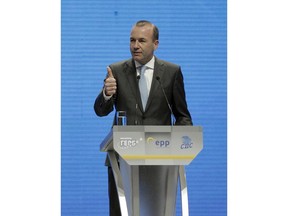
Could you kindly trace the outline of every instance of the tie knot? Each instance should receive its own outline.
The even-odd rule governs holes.
[[[142,75],[145,71],[147,67],[145,65],[141,65],[143,66],[140,66],[140,71]]]

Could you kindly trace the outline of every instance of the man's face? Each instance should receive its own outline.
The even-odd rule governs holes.
[[[130,37],[130,51],[133,59],[138,62],[142,64],[145,64],[150,61],[154,54],[154,49],[155,51],[158,47],[158,40],[153,41],[153,27],[149,25],[144,25],[146,26],[137,27],[139,26],[134,26],[131,32]]]

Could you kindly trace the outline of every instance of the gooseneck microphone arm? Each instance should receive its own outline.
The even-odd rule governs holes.
[[[170,104],[168,100],[167,96],[165,92],[161,81],[159,76],[157,76],[156,79],[159,83],[164,96],[167,104],[170,111],[170,115],[171,114],[173,118],[172,119],[172,126],[176,121],[174,120],[176,120]]]
[[[134,121],[135,125],[138,125],[139,124],[138,119],[138,114],[137,116],[138,108],[138,104],[136,101],[135,108],[135,123]],[[138,84],[141,77],[139,72],[137,70],[137,77],[136,75],[137,82]]]

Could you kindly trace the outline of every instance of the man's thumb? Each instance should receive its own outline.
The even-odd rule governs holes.
[[[112,71],[110,67],[109,66],[107,67],[108,77],[114,77]]]

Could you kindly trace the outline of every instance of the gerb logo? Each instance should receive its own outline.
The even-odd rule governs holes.
[[[134,139],[130,138],[120,138],[119,147],[123,149],[127,148],[134,147],[137,145],[138,141]]]
[[[183,136],[182,139],[182,143],[183,143],[180,148],[182,149],[186,149],[194,147],[192,146],[193,144],[190,137],[186,136]]]
[[[153,144],[157,146],[155,147],[164,148],[169,147],[170,143],[170,141],[168,140],[158,140],[152,137],[148,137],[147,139],[147,143],[149,144]]]

